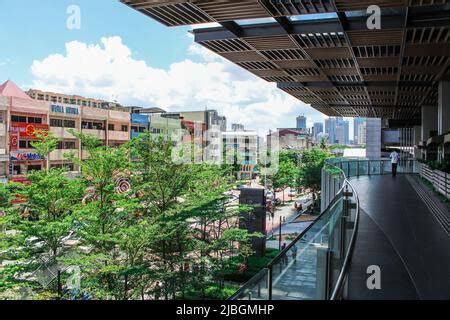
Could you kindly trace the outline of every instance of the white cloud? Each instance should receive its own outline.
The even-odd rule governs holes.
[[[188,54],[197,56],[200,63],[189,59],[173,63],[167,70],[152,67],[149,63],[133,58],[131,49],[125,45],[120,37],[101,38],[100,44],[90,44],[74,41],[66,44],[66,52],[53,54],[40,61],[34,61],[31,68],[34,78],[33,86],[38,89],[101,98],[109,100],[113,97],[123,104],[161,107],[170,111],[185,110],[202,110],[206,107],[215,109],[227,116],[229,123],[238,122],[244,124],[250,129],[255,129],[266,132],[270,129],[295,126],[295,116],[303,113],[313,121],[323,121],[323,116],[310,107],[277,89],[275,84],[266,82],[194,43],[189,47]]]

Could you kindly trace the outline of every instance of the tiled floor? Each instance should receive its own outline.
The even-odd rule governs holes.
[[[362,212],[356,244],[350,270],[349,299],[450,299],[450,238],[446,234],[441,226],[411,185],[406,176],[399,175],[395,178],[388,176],[377,176],[356,178],[351,181],[359,195]],[[378,265],[381,269],[381,290],[368,290],[366,282],[368,278],[367,268],[372,265]]]

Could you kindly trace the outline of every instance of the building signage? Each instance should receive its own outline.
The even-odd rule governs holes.
[[[48,131],[49,131],[49,126],[44,124],[36,124],[18,123],[14,123],[11,129],[12,133],[16,133],[19,134],[19,137],[24,137],[33,138],[37,137],[35,135],[37,130]]]
[[[72,115],[79,115],[79,110],[77,107],[73,107],[58,105],[51,105],[51,111],[54,113],[64,113]]]
[[[13,132],[11,133],[10,134],[10,150],[12,151],[16,151],[18,150],[19,138],[19,134],[17,132]]]
[[[11,161],[37,161],[44,160],[39,154],[35,153],[24,153],[14,152],[16,153],[11,153],[10,158]]]

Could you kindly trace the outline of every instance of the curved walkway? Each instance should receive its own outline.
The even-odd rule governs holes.
[[[349,278],[348,299],[354,300],[363,299],[450,299],[450,238],[442,226],[419,195],[413,185],[419,183],[417,177],[400,175],[395,178],[387,176],[378,176],[354,178],[351,182],[357,191],[360,198],[361,212],[360,223],[350,269]],[[381,269],[381,290],[368,290],[366,283],[368,277],[367,268],[372,265],[378,265]]]

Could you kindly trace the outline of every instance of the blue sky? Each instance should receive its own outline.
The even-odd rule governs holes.
[[[295,117],[300,114],[307,115],[309,127],[316,121],[323,121],[324,116],[310,107],[275,88],[274,84],[269,84],[195,44],[188,34],[191,27],[166,27],[117,1],[113,0],[48,0],[30,1],[0,0],[0,82],[9,78],[23,88],[33,87],[39,89],[106,99],[116,98],[120,103],[162,107],[169,110],[214,108],[226,115],[230,122],[241,122],[251,129],[264,130],[295,126]],[[69,15],[66,11],[70,5],[77,5],[81,11],[81,30],[70,30],[65,26]]]
[[[50,0],[28,1],[25,6],[22,1],[12,0],[0,0],[0,29],[8,32],[0,32],[0,41],[3,45],[0,51],[0,63],[6,63],[0,70],[0,75],[12,78],[20,85],[27,85],[33,79],[29,68],[34,60],[43,58],[54,52],[63,51],[65,43],[73,40],[77,40],[90,43],[99,41],[100,37],[111,36],[120,36],[128,46],[137,49],[132,54],[137,58],[149,61],[156,67],[166,68],[172,63],[184,55],[192,40],[185,36],[190,27],[168,28],[136,11],[130,9],[118,1],[110,0]],[[66,22],[69,16],[66,12],[67,7],[74,4],[80,6],[82,26],[80,30],[70,30],[66,28]]]

